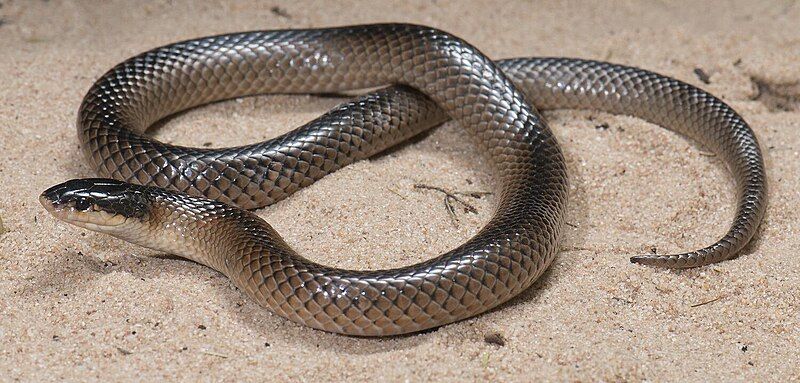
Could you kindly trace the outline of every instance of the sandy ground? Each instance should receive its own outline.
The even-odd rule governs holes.
[[[515,3],[429,1],[396,3],[306,1],[247,3],[132,2],[100,3],[2,1],[0,9],[0,213],[5,231],[0,237],[0,381],[170,379],[220,381],[421,380],[718,381],[783,381],[800,379],[800,240],[798,234],[800,171],[800,2],[721,2]],[[95,78],[120,61],[143,50],[184,38],[241,30],[338,25],[381,21],[407,21],[440,27],[467,39],[492,57],[551,55],[604,59],[651,69],[693,83],[725,99],[753,125],[765,152],[770,188],[769,211],[753,244],[738,259],[689,271],[668,271],[630,265],[627,256],[656,249],[660,252],[687,250],[709,244],[724,232],[733,213],[732,181],[720,162],[686,139],[638,119],[592,112],[557,111],[547,115],[566,152],[572,184],[569,220],[562,251],[548,273],[527,292],[490,313],[426,333],[388,339],[358,339],[319,332],[289,322],[252,303],[223,276],[207,268],[57,222],[36,201],[41,190],[66,179],[93,176],[77,149],[74,122],[80,100]],[[325,264],[361,269],[408,265],[452,248],[474,234],[488,218],[494,199],[471,200],[479,214],[458,213],[456,222],[446,213],[441,194],[413,188],[419,182],[458,191],[491,190],[491,179],[456,125],[449,123],[395,151],[346,168],[275,206],[259,211],[300,253]],[[180,115],[154,134],[163,141],[220,146],[252,142],[285,132],[336,105],[340,100],[307,96],[271,96],[224,102]],[[696,67],[708,74],[707,84],[695,72]]]

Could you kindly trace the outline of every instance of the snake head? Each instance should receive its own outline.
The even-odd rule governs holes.
[[[74,225],[102,232],[110,230],[134,219],[141,220],[148,214],[148,201],[142,187],[110,179],[76,179],[51,187],[42,193],[39,198],[42,205],[53,215],[57,218]]]

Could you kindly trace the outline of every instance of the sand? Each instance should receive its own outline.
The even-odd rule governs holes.
[[[197,3],[185,1],[143,3],[3,2],[0,8],[0,213],[4,230],[0,237],[0,381],[78,380],[336,381],[529,381],[534,379],[577,381],[783,381],[800,379],[800,227],[800,164],[800,3],[793,1],[761,2],[533,3],[453,2],[443,0],[398,3],[376,2]],[[684,138],[637,119],[594,112],[559,111],[546,114],[566,153],[571,179],[571,200],[562,251],[545,276],[521,296],[487,314],[421,334],[385,339],[353,338],[320,332],[291,323],[254,304],[221,275],[205,267],[58,222],[41,208],[36,197],[46,188],[64,180],[95,175],[79,153],[74,124],[79,102],[94,80],[113,65],[138,52],[181,39],[240,30],[339,25],[383,21],[426,23],[458,34],[494,58],[546,55],[604,59],[651,69],[702,87],[728,102],[751,123],[764,149],[770,191],[768,212],[752,245],[737,259],[693,270],[671,271],[631,265],[628,256],[656,249],[660,252],[688,250],[711,243],[725,231],[733,214],[733,182],[721,162]],[[494,198],[471,199],[479,214],[458,212],[454,221],[444,207],[442,194],[413,188],[420,183],[462,192],[491,190],[491,176],[457,125],[448,124],[387,154],[345,168],[283,202],[259,211],[300,253],[325,264],[360,269],[406,266],[454,247],[475,233],[488,220]],[[309,96],[269,96],[220,103],[179,115],[153,134],[160,139],[181,144],[222,146],[252,142],[286,132],[342,101]],[[706,84],[694,70],[708,74]]]

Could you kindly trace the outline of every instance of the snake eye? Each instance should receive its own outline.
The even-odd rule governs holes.
[[[85,198],[77,198],[75,202],[75,209],[79,210],[80,211],[84,211],[90,208],[91,204],[89,200]]]

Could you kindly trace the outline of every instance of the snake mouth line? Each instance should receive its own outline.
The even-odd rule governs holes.
[[[87,224],[98,225],[98,219],[91,217],[95,214],[107,214],[93,209],[92,211],[80,210],[75,207],[72,203],[63,201],[53,200],[43,193],[39,198],[40,202],[49,213],[58,219],[65,222],[83,227],[86,227]],[[116,223],[112,220],[105,220],[103,226],[117,226],[122,222]]]

